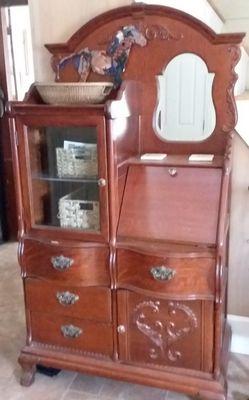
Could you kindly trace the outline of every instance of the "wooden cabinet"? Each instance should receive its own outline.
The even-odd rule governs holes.
[[[107,176],[106,135],[104,128],[104,118],[96,113],[91,116],[87,116],[87,110],[85,110],[85,118],[79,118],[80,112],[76,110],[75,118],[64,113],[62,108],[55,113],[51,108],[44,116],[41,110],[38,116],[34,110],[21,118],[17,123],[17,135],[20,147],[22,151],[19,155],[21,164],[24,171],[21,175],[21,183],[24,191],[30,195],[24,197],[23,201],[26,217],[25,222],[29,228],[42,234],[46,231],[45,237],[49,236],[48,229],[52,238],[57,230],[62,232],[62,228],[67,228],[67,232],[74,229],[74,237],[80,231],[84,232],[86,240],[108,241],[108,211],[107,207],[108,195],[108,188],[106,184]],[[93,217],[90,224],[87,216],[91,214]],[[75,206],[70,209],[69,203]],[[85,215],[84,221],[81,214]],[[85,157],[86,161],[82,162]]]
[[[64,45],[46,45],[53,56],[52,65],[63,66],[62,74],[57,73],[57,81],[77,81],[76,61],[80,49],[94,47],[98,48],[119,29],[118,37],[123,47],[134,44],[123,77],[123,84],[111,93],[104,104],[46,105],[33,85],[23,102],[11,104],[10,113],[15,129],[12,139],[19,209],[19,259],[24,283],[27,326],[27,341],[18,359],[23,369],[22,385],[30,385],[34,378],[36,364],[85,372],[178,391],[210,400],[226,400],[226,370],[231,332],[226,320],[226,291],[227,285],[232,137],[236,121],[236,112],[232,89],[236,79],[234,69],[239,57],[239,45],[243,34],[227,34],[217,35],[202,24],[184,13],[165,7],[139,4],[110,11],[84,26]],[[201,125],[200,132],[192,132],[188,141],[177,134],[172,142],[172,116],[163,109],[165,102],[163,88],[174,89],[167,79],[168,69],[174,74],[174,58],[178,65],[184,65],[186,56],[190,67],[198,63],[199,79],[198,96],[205,95],[205,110],[201,113],[208,118]],[[179,70],[183,87],[177,88],[178,110],[182,132],[191,121],[191,113],[187,108],[184,68]],[[115,52],[111,56],[113,69],[119,61]],[[90,71],[89,80],[101,79],[96,72]],[[181,92],[185,92],[183,100],[179,97]],[[188,89],[195,80],[188,81]],[[167,103],[172,97],[167,92]]]

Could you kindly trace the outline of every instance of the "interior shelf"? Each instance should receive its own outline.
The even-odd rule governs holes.
[[[32,179],[37,180],[47,181],[58,182],[72,182],[93,183],[97,183],[99,178],[95,177],[75,178],[73,178],[67,177],[69,178],[63,177],[64,178],[59,177],[51,176],[44,174],[32,174]]]
[[[223,166],[224,162],[224,157],[220,155],[215,155],[213,161],[209,162],[195,161],[189,161],[189,155],[167,155],[166,159],[160,160],[141,160],[140,156],[135,157],[131,157],[128,161],[129,164],[154,165],[169,166],[183,166],[200,167],[219,168]]]

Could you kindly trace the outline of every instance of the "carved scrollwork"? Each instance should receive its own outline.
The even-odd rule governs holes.
[[[170,30],[163,26],[158,24],[146,25],[141,24],[140,28],[139,26],[141,32],[143,32],[145,37],[150,41],[150,40],[154,40],[156,39],[169,41],[170,40],[175,40],[177,41],[183,38],[183,34],[176,34],[171,32]]]
[[[156,317],[160,315],[160,302],[149,300],[138,304],[134,311],[134,321],[139,331],[149,338],[155,347],[149,348],[149,356],[153,361],[160,357],[169,359],[170,361],[175,362],[182,357],[182,353],[172,347],[175,343],[191,333],[195,329],[198,327],[197,317],[190,307],[182,303],[173,301],[169,302],[168,311],[168,318],[165,322],[161,321]],[[184,314],[183,325],[182,327],[176,326],[175,319],[178,313]],[[155,318],[152,318],[151,314],[155,314]]]
[[[236,72],[235,71],[235,67],[237,64],[240,58],[241,52],[240,53],[240,48],[236,46],[230,46],[228,49],[231,59],[231,77],[229,86],[227,87],[226,96],[226,105],[227,103],[226,118],[227,122],[223,125],[222,130],[227,133],[228,132],[232,131],[235,127],[237,120],[236,105],[234,97],[234,89],[238,76]]]
[[[142,22],[135,22],[133,25],[137,28],[139,32],[143,34],[145,38],[149,41],[157,39],[160,40],[164,40],[168,41],[171,40],[175,40],[177,41],[183,38],[183,34],[176,34],[172,32],[167,28],[161,25],[157,24],[146,24]],[[102,38],[100,42],[98,42],[98,46],[102,46],[108,44],[113,38],[113,34],[111,34]],[[122,27],[118,28],[122,30]]]

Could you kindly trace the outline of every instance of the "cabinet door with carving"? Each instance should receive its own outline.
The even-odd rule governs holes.
[[[119,342],[119,352],[121,360],[138,364],[146,364],[164,367],[169,366],[173,367],[185,368],[208,372],[212,372],[213,328],[213,301],[192,300],[184,301],[175,301],[143,296],[134,292],[119,289],[118,294],[119,324],[118,328]]]

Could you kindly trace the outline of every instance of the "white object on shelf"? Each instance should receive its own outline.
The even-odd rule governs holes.
[[[58,206],[59,210],[58,217],[60,221],[60,226],[66,228],[84,229],[88,230],[99,231],[100,218],[99,205],[99,201],[89,200],[83,199],[89,196],[85,188],[82,189],[79,189],[60,198]]]
[[[82,178],[87,176],[90,177],[96,177],[98,173],[97,148],[97,144],[83,143],[82,142],[82,146],[77,147],[61,148],[56,148],[57,173],[60,178],[66,177],[70,178]]]
[[[214,158],[214,154],[191,154],[189,157],[189,161],[206,162],[212,162]]]
[[[113,87],[113,83],[109,82],[97,82],[63,83],[43,83],[37,82],[35,85],[43,101],[48,104],[60,105],[75,104],[77,105],[87,103],[94,104],[103,102],[105,98],[109,95]]]
[[[159,161],[165,159],[167,156],[167,154],[161,153],[146,153],[142,155],[141,155],[140,159],[143,160],[154,160]]]

